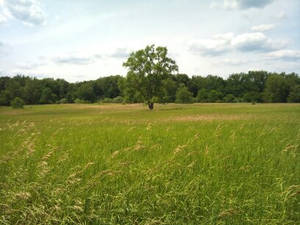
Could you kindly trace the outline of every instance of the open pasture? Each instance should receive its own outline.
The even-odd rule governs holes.
[[[265,224],[298,224],[300,220],[300,163],[299,159],[300,141],[300,104],[294,104],[178,104],[156,105],[154,110],[149,112],[143,104],[122,105],[118,104],[69,104],[61,105],[28,106],[18,111],[7,107],[0,107],[0,224]]]

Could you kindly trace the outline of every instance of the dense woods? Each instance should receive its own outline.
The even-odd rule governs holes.
[[[199,76],[194,76],[190,77],[185,74],[170,75],[162,81],[163,89],[163,93],[161,98],[157,98],[155,102],[166,103],[176,102],[179,103],[204,102],[300,102],[300,78],[298,74],[292,73],[288,74],[282,73],[271,73],[264,71],[250,71],[246,73],[231,74],[226,80],[221,77],[209,75],[205,77]],[[64,103],[92,103],[96,102],[135,103],[144,101],[140,95],[132,88],[128,84],[127,78],[118,75],[114,76],[102,77],[96,80],[73,83],[70,83],[62,79],[40,79],[19,75],[14,77],[0,77],[0,105],[10,105],[13,101],[17,97],[23,100],[25,104],[41,104]]]

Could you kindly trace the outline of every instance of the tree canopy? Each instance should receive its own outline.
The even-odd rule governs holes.
[[[159,82],[159,88],[155,87],[151,87],[151,95],[143,92],[146,84],[139,84],[135,75],[129,75],[126,78],[118,75],[114,76],[102,77],[96,80],[74,83],[70,83],[61,79],[38,79],[19,75],[14,77],[0,77],[0,105],[11,105],[13,100],[17,97],[21,98],[25,104],[38,104],[69,103],[78,102],[82,103],[93,102],[118,102],[135,103],[149,101],[166,103],[177,102],[300,102],[300,78],[296,73],[287,74],[269,73],[265,71],[250,71],[247,73],[231,74],[226,80],[221,77],[213,76],[201,77],[203,76],[194,76],[190,77],[184,74],[169,74]],[[181,96],[190,96],[186,100]],[[153,92],[156,88],[157,92]]]
[[[126,80],[126,88],[129,89],[134,89],[134,90],[148,106],[151,111],[153,108],[154,102],[158,101],[162,101],[163,97],[163,81],[170,77],[173,73],[178,71],[178,67],[173,59],[167,57],[167,48],[163,47],[156,47],[152,45],[145,48],[132,53],[130,55],[126,62],[122,65],[128,69]]]

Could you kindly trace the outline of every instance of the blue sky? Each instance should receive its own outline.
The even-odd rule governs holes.
[[[300,0],[141,0],[0,0],[0,76],[22,74],[39,77],[63,78],[69,81],[77,81],[95,79],[102,76],[119,74],[126,75],[126,71],[122,64],[130,52],[143,48],[147,45],[152,44],[168,47],[169,56],[175,59],[179,67],[179,71],[191,75],[204,75],[212,74],[227,77],[230,73],[239,72],[246,72],[250,70],[267,70],[273,72],[295,72],[300,74]]]

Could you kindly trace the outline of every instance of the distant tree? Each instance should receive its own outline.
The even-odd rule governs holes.
[[[144,101],[143,98],[138,91],[133,88],[133,87],[129,85],[129,83],[127,79],[120,79],[118,82],[118,86],[120,90],[121,96],[123,96],[123,102],[126,103],[139,103]]]
[[[11,101],[11,104],[12,108],[16,108],[15,109],[19,108],[23,108],[24,106],[24,102],[21,98],[17,97],[15,98],[13,98],[15,99]]]
[[[27,80],[24,87],[24,100],[26,103],[27,104],[36,104],[40,103],[41,95],[41,94],[43,90],[42,82],[40,80],[33,78],[35,79],[27,79]]]
[[[181,85],[188,86],[188,84],[190,80],[191,79],[187,76],[189,75],[183,74],[178,74],[174,75],[173,79],[175,80],[179,87]]]
[[[118,75],[116,76],[112,76],[104,77],[100,78],[95,81],[94,90],[95,94],[97,98],[113,98],[119,96],[120,96],[121,92],[119,86],[120,80],[124,80],[124,78]]]
[[[176,82],[172,79],[170,78],[168,78],[162,81],[163,89],[163,102],[174,102],[176,99],[176,94],[177,86]]]
[[[229,103],[234,102],[235,96],[231,94],[227,94],[224,98],[224,102],[225,102]]]
[[[197,94],[197,102],[207,102],[208,100],[208,91],[204,88],[203,88],[199,90]]]
[[[4,105],[8,106],[16,97],[20,97],[27,104],[73,103],[74,101],[87,103],[106,99],[105,101],[119,102],[120,98],[114,99],[119,96],[124,100],[121,101],[129,103],[145,102],[151,107],[156,102],[174,102],[176,99],[176,93],[179,88],[183,86],[187,88],[198,102],[221,102],[219,101],[231,102],[234,95],[233,102],[299,102],[299,94],[300,78],[298,74],[294,73],[287,74],[283,73],[269,73],[265,71],[250,71],[247,73],[231,74],[226,80],[220,77],[210,75],[205,77],[197,76],[190,77],[185,74],[171,74],[177,71],[177,67],[174,61],[165,56],[167,52],[165,48],[155,48],[149,45],[147,51],[144,49],[134,53],[128,59],[126,63],[129,70],[126,78],[118,75],[114,76],[102,77],[96,80],[73,83],[69,83],[62,79],[54,79],[50,78],[40,79],[19,75],[12,77],[4,76],[0,77],[0,105]]]
[[[56,88],[56,93],[55,93],[58,99],[64,99],[64,98],[68,100],[67,96],[69,89],[69,83],[66,81],[62,79],[57,79],[55,82],[57,83]]]
[[[211,90],[208,94],[208,102],[217,102],[222,100],[222,93],[216,90]]]
[[[202,84],[204,84],[204,80],[206,79],[205,77],[197,76],[192,76],[192,77],[189,81],[187,85],[188,89],[192,92],[194,97],[196,97],[198,94],[199,90],[204,89],[205,89],[204,85]]]
[[[94,102],[96,98],[95,93],[93,88],[93,84],[89,82],[84,82],[78,85],[80,86],[77,89],[76,94],[77,98],[82,100],[86,102],[86,101],[93,102]]]
[[[226,94],[231,94],[237,97],[241,97],[243,94],[244,90],[242,84],[242,76],[245,74],[233,74],[229,76],[226,82]]]
[[[182,85],[182,86],[177,89],[176,96],[176,103],[191,103],[193,101],[193,97],[192,93],[188,90],[188,88]]]
[[[204,88],[210,91],[213,90],[215,90],[219,92],[224,92],[225,84],[225,82],[222,77],[215,76],[209,75],[203,79],[202,84],[202,88]]]
[[[297,85],[293,86],[289,94],[288,98],[288,102],[293,102],[300,103],[300,85]]]
[[[22,95],[22,87],[20,83],[19,84],[20,79],[21,81],[20,76],[16,76],[14,79],[10,79],[6,86],[6,89],[4,90],[8,91],[10,98],[10,100],[12,100],[17,97],[21,97]]]
[[[133,90],[139,94],[133,94],[141,96],[144,101],[148,106],[149,109],[152,110],[156,99],[162,99],[163,93],[163,88],[162,81],[168,78],[174,72],[178,71],[178,67],[173,59],[167,57],[167,48],[163,47],[154,47],[154,44],[145,48],[132,53],[130,55],[126,62],[122,63],[124,67],[128,68],[126,83],[127,89],[135,89]]]
[[[56,96],[52,91],[50,88],[47,87],[43,89],[40,100],[40,103],[44,104],[48,104],[55,103],[55,100]]]
[[[248,92],[246,92],[243,96],[243,100],[246,102],[260,102],[261,96],[262,95],[258,92],[252,91]]]
[[[0,92],[0,105],[8,106],[10,103],[10,94],[8,90],[4,90]]]
[[[264,100],[267,102],[286,102],[289,94],[289,87],[287,82],[284,77],[284,76],[276,74],[274,74],[269,76],[266,82],[266,86],[264,92]]]
[[[250,91],[263,92],[265,85],[267,79],[269,75],[268,72],[264,71],[249,71],[247,75],[244,75],[250,77],[246,80],[252,85],[248,85],[248,91]]]

